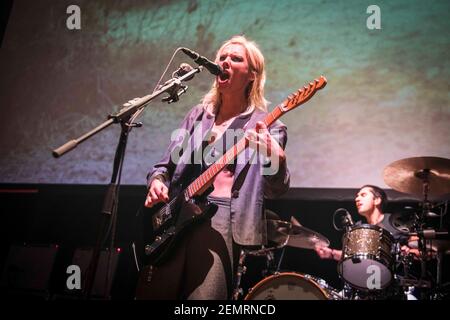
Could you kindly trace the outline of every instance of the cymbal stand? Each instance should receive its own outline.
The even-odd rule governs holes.
[[[437,269],[436,280],[437,290],[439,290],[442,284],[442,270],[443,254],[442,250],[439,250],[437,253],[436,257],[437,261]]]
[[[280,270],[282,261],[284,257],[285,249],[285,247],[283,246],[280,257],[278,262],[277,267],[275,271],[275,273],[278,273]]]
[[[423,224],[419,227],[422,227],[424,222],[425,217],[427,213],[430,209],[430,202],[428,201],[429,185],[429,181],[430,169],[424,169],[417,171],[413,174],[422,181],[422,195],[423,193],[422,210],[421,221],[419,221]]]
[[[442,284],[442,269],[443,257],[444,253],[441,251],[443,250],[439,250],[437,254],[437,282],[438,286],[441,286]],[[439,228],[442,229],[443,227],[443,218],[446,213],[447,215],[447,207],[448,203],[446,200],[445,205],[445,209],[441,210],[440,215],[440,223]]]
[[[421,256],[421,279],[424,279],[426,275],[426,260],[428,256],[427,247],[427,239],[434,239],[435,230],[424,230],[425,221],[425,217],[431,209],[431,204],[428,200],[429,186],[429,181],[430,169],[425,169],[415,172],[414,174],[417,178],[421,179],[423,184],[423,192],[422,213],[419,226],[418,234],[420,234],[419,239],[419,247],[422,253]],[[434,298],[438,298],[442,284],[442,272],[443,254],[442,250],[438,250],[436,254],[436,283]],[[430,254],[432,254],[433,249],[431,240],[429,248]],[[442,228],[443,218],[441,212],[440,223],[440,228]],[[427,238],[426,235],[430,235]]]
[[[419,235],[418,246],[421,253],[420,259],[421,267],[421,274],[420,279],[424,280],[426,276],[426,263],[427,253],[426,240],[423,234],[425,222],[425,216],[429,210],[430,204],[428,200],[429,186],[429,181],[430,169],[422,169],[414,173],[415,176],[422,181],[422,195],[423,193],[422,210],[421,214],[415,226],[417,234]]]

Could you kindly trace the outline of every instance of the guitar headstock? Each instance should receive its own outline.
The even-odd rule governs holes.
[[[280,105],[280,109],[284,112],[282,113],[287,112],[293,109],[310,99],[315,93],[317,91],[325,87],[327,83],[327,79],[323,76],[320,76],[320,78],[315,80],[292,94],[288,96],[288,98]]]

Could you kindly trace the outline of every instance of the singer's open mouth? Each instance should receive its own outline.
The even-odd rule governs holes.
[[[222,81],[226,81],[230,78],[230,74],[226,71],[223,71],[219,77],[220,80]]]

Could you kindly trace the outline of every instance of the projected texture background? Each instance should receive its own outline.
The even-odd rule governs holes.
[[[2,112],[0,119],[0,182],[41,183],[108,183],[110,178],[114,153],[120,131],[118,126],[111,126],[58,160],[51,156],[52,149],[92,129],[129,99],[146,95],[152,91],[175,49],[183,45],[212,58],[222,42],[235,34],[244,34],[258,43],[266,58],[268,79],[266,92],[272,108],[289,94],[321,74],[328,78],[328,86],[302,107],[281,118],[288,128],[287,156],[294,187],[356,187],[368,183],[384,186],[381,170],[390,163],[406,157],[435,156],[450,158],[449,30],[450,25],[448,1],[381,1],[234,1],[75,1],[81,10],[81,30],[68,30],[66,9],[73,1],[35,1],[15,0],[0,53],[0,104]],[[185,114],[209,89],[213,77],[205,71],[188,83],[189,90],[178,103],[169,105],[157,101],[151,104],[140,119],[145,127],[131,131],[122,180],[126,184],[143,184],[148,170],[162,155],[169,142],[171,131],[177,127]],[[381,9],[381,30],[368,30],[366,7],[376,3]],[[182,62],[194,63],[180,53],[171,66],[170,73]]]

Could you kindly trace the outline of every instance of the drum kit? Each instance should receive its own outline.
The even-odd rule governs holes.
[[[251,288],[247,294],[243,296],[244,300],[398,300],[415,300],[419,299],[438,300],[450,298],[449,284],[442,284],[443,257],[450,253],[450,239],[444,222],[450,191],[450,159],[434,157],[414,157],[393,162],[384,169],[383,176],[385,183],[396,191],[418,197],[419,209],[409,208],[404,212],[390,214],[390,224],[408,239],[408,251],[401,247],[390,232],[376,225],[362,224],[347,226],[342,239],[342,255],[337,267],[339,276],[343,282],[343,289],[340,291],[330,286],[322,279],[310,275],[293,272],[280,272],[280,265],[286,247],[310,249],[329,246],[329,240],[319,233],[302,226],[292,217],[290,223],[273,216],[267,219],[267,239],[272,246],[256,250],[242,249],[240,256],[233,299],[237,300],[242,297],[243,291],[240,287],[241,277],[246,272],[245,259],[249,256],[263,256],[273,263],[275,251],[282,250],[277,266],[266,277]],[[416,266],[415,273],[410,271]]]

